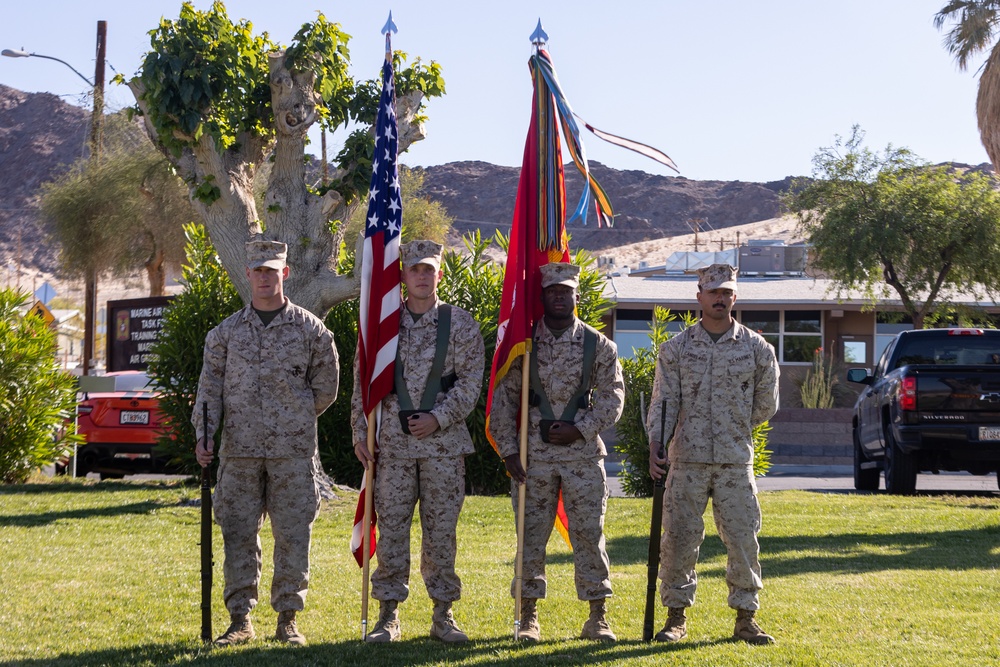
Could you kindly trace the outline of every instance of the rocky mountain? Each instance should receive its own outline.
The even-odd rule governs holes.
[[[638,242],[689,233],[697,229],[703,232],[779,217],[780,213],[779,194],[790,186],[791,178],[771,183],[752,183],[737,181],[698,181],[680,177],[659,176],[636,170],[617,170],[592,161],[591,171],[606,191],[617,216],[612,229],[599,229],[592,214],[586,226],[574,221],[569,228],[573,246],[596,251]],[[497,229],[509,232],[520,169],[479,162],[458,162],[424,168],[426,194],[442,203],[455,219],[455,231],[460,234],[478,228],[489,236]],[[567,184],[567,206],[572,211],[579,198],[583,179],[578,170],[571,164],[566,166]]]
[[[570,227],[573,247],[606,253],[609,249],[699,232],[708,240],[720,235],[723,229],[780,217],[780,193],[788,188],[792,178],[766,183],[731,181],[703,181],[654,175],[636,170],[618,170],[592,162],[593,173],[606,190],[617,215],[613,229],[599,229],[592,217],[586,227],[575,221]],[[40,185],[58,175],[77,159],[85,155],[90,111],[68,104],[55,95],[26,93],[0,85],[0,256],[1,270],[17,264],[32,272],[57,273],[57,249],[46,242],[38,223],[37,190]],[[496,229],[509,232],[520,169],[472,161],[425,167],[425,194],[441,202],[455,219],[455,236],[477,228],[490,237]],[[582,179],[574,165],[566,165],[568,205],[572,210],[579,197]]]
[[[90,114],[87,110],[66,103],[56,96],[46,93],[26,93],[0,84],[0,260],[5,271],[10,263],[30,270],[51,273],[56,270],[57,249],[46,243],[38,221],[36,194],[39,186],[66,170],[77,158],[85,156]]]

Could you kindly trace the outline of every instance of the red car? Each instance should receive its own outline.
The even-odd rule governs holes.
[[[86,444],[77,448],[76,457],[76,476],[83,476],[91,472],[99,473],[102,478],[120,478],[127,474],[169,473],[167,457],[157,455],[153,450],[164,427],[164,418],[159,409],[157,393],[149,386],[150,380],[145,373],[137,371],[122,371],[99,376],[85,376],[80,378],[81,399],[77,408],[77,432],[85,438]]]

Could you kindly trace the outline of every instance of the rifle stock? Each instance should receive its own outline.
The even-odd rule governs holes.
[[[648,549],[647,572],[647,588],[643,630],[643,641],[650,641],[654,638],[656,585],[659,566],[663,500],[666,474],[654,482],[653,504],[651,514],[650,535]],[[661,405],[660,438],[665,440],[664,430],[666,414],[666,400]],[[665,457],[665,443],[662,442],[657,454],[661,458]]]
[[[208,642],[212,641],[211,604],[213,577],[212,522],[211,465],[202,468],[201,481],[201,600],[202,623],[201,636],[203,641]],[[206,447],[209,441],[208,426],[208,407],[207,402],[203,402],[203,429]]]

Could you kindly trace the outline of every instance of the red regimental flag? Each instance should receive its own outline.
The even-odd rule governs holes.
[[[565,227],[565,192],[562,166],[558,156],[554,163],[553,179],[545,179],[551,187],[547,191],[540,186],[540,180],[545,178],[545,165],[538,163],[550,156],[552,148],[545,139],[555,143],[555,151],[559,150],[558,132],[544,132],[543,124],[555,130],[554,108],[546,97],[551,97],[546,88],[539,89],[537,75],[532,112],[523,158],[513,217],[498,320],[497,342],[492,364],[486,407],[486,435],[496,451],[497,445],[490,428],[492,403],[495,390],[515,359],[529,350],[533,323],[542,316],[539,267],[552,261],[570,262]],[[554,221],[544,219],[547,211],[554,213],[558,248],[539,249],[540,229]],[[540,124],[539,115],[545,118]]]
[[[497,444],[491,429],[491,414],[494,392],[515,359],[530,350],[533,325],[542,316],[540,267],[550,262],[570,262],[565,223],[565,185],[557,118],[553,95],[533,57],[530,64],[534,83],[532,113],[523,156],[522,167],[514,209],[498,322],[497,344],[492,363],[486,408],[486,434],[496,451]],[[568,524],[560,493],[556,527],[568,543]]]

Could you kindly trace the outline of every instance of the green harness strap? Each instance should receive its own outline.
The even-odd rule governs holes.
[[[451,306],[447,304],[440,304],[438,308],[438,326],[435,353],[430,373],[421,400],[420,411],[430,411],[434,406],[434,402],[438,391],[443,390],[442,379],[450,334],[451,312]],[[415,410],[409,394],[404,376],[404,370],[402,361],[399,355],[399,348],[397,345],[397,354],[395,362],[394,384],[399,404],[400,410],[407,411]]]
[[[595,356],[597,339],[597,331],[583,322],[584,329],[583,350],[583,375],[581,383],[576,392],[567,403],[559,421],[573,422],[578,408],[583,407],[583,398],[589,394],[591,385],[592,370]],[[538,371],[537,354],[531,354],[529,364],[530,387],[536,398],[537,405],[540,411],[542,419],[555,420],[551,405],[542,387]],[[534,326],[532,336],[534,339]]]

